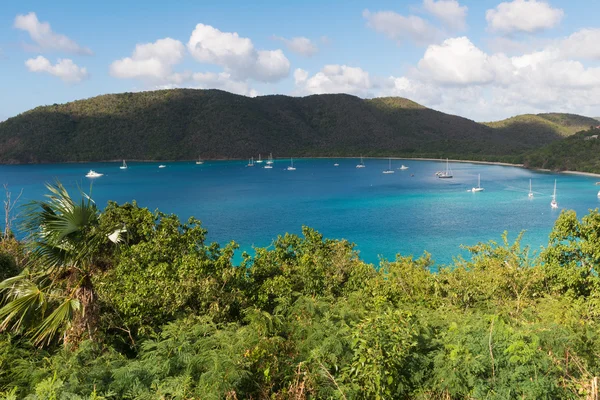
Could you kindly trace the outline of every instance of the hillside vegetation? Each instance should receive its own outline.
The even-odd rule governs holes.
[[[590,125],[585,117],[555,114],[513,123],[503,122],[485,125],[464,118],[435,111],[404,98],[381,98],[366,100],[344,94],[316,95],[301,98],[276,95],[251,98],[216,90],[175,89],[146,92],[105,95],[79,101],[36,108],[0,123],[0,163],[27,163],[132,159],[148,160],[208,158],[246,158],[252,155],[272,153],[277,157],[302,156],[408,156],[467,158],[485,160],[518,161],[521,154],[561,138],[582,124]]]
[[[600,373],[600,237],[600,214],[593,210],[579,221],[574,212],[563,212],[558,219],[545,249],[537,255],[504,237],[499,243],[482,243],[470,248],[471,256],[466,260],[459,258],[448,268],[434,268],[427,255],[417,260],[399,255],[395,260],[382,260],[378,268],[361,261],[351,242],[327,239],[308,227],[299,235],[281,235],[268,248],[258,248],[238,266],[231,262],[235,244],[221,246],[205,242],[206,232],[193,217],[187,222],[130,204],[111,203],[100,213],[94,202],[72,200],[59,185],[44,202],[35,204],[25,217],[32,243],[16,243],[11,237],[0,241],[0,270],[8,279],[0,284],[0,399],[254,399],[258,400],[309,399],[597,399]],[[120,236],[106,234],[116,229]]]
[[[561,171],[565,170],[598,173],[600,173],[600,139],[593,137],[600,134],[600,129],[590,129],[592,130],[583,131],[559,141],[557,141],[529,153],[524,158],[524,164],[529,167],[536,168],[542,168]]]

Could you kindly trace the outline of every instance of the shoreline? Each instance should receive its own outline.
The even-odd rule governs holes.
[[[539,168],[531,168],[527,167],[523,164],[518,164],[502,162],[455,159],[448,159],[449,162],[458,163],[462,163],[505,166],[521,168],[533,171],[555,173],[560,174],[575,175],[600,178],[600,173],[564,170],[566,171],[554,171],[549,169]],[[120,163],[124,159],[116,159],[114,160],[84,161],[73,161],[54,163],[34,163],[12,164],[0,164],[0,166],[33,165],[77,164],[94,163]],[[404,157],[381,157],[362,157],[366,159],[384,159],[403,160],[426,161],[436,161],[443,162],[447,160],[438,158]],[[190,162],[195,162],[197,159],[175,160],[146,160],[130,159],[129,162],[148,163]],[[296,159],[359,159],[361,156],[342,156],[338,157],[326,156],[321,156],[317,157],[293,157]],[[244,161],[247,159],[233,158],[215,158],[213,159],[204,159],[205,162],[216,161]],[[273,160],[287,160],[287,157],[277,157]]]

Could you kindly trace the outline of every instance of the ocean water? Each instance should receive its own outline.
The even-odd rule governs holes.
[[[0,166],[0,184],[8,184],[14,198],[22,188],[21,203],[42,198],[45,192],[44,183],[59,179],[75,196],[78,187],[91,192],[96,203],[103,207],[109,199],[121,203],[136,200],[141,206],[177,214],[184,220],[191,215],[199,218],[208,232],[208,239],[223,244],[235,239],[243,250],[252,252],[253,246],[268,246],[276,236],[286,232],[300,233],[303,225],[313,227],[329,238],[343,238],[355,243],[364,261],[377,263],[381,257],[393,260],[396,254],[420,256],[427,250],[438,265],[450,263],[455,256],[468,254],[459,246],[492,240],[500,241],[505,230],[512,240],[525,229],[523,241],[535,250],[546,244],[554,222],[562,209],[574,209],[580,216],[599,206],[597,178],[537,172],[515,167],[461,163],[450,163],[455,178],[449,180],[437,179],[434,172],[445,169],[445,162],[406,160],[393,160],[394,174],[382,174],[388,166],[388,159],[365,159],[366,168],[356,169],[357,159],[294,159],[297,171],[286,171],[289,160],[276,160],[273,169],[263,169],[264,164],[249,168],[246,161],[207,161],[203,166],[190,162],[170,162],[160,170],[157,163],[129,163],[128,170],[119,170],[119,163],[102,163]],[[550,203],[555,178],[557,182],[558,211],[550,209]],[[105,175],[96,179],[88,179],[83,176],[90,168]],[[471,194],[468,190],[477,184],[478,173],[485,191]],[[534,199],[527,198],[529,179],[533,182]],[[397,170],[403,162],[409,170]]]

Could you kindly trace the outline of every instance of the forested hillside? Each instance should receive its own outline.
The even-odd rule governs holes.
[[[315,95],[301,98],[276,95],[251,98],[216,90],[175,89],[146,92],[105,95],[85,100],[36,108],[0,123],[0,163],[27,163],[135,159],[145,160],[210,158],[246,158],[252,155],[272,153],[277,157],[302,156],[380,156],[445,157],[469,159],[517,161],[522,153],[550,143],[589,121],[584,117],[557,118],[558,114],[533,120],[487,126],[464,118],[438,112],[403,98],[380,98],[367,100],[345,94]]]
[[[561,171],[564,170],[600,173],[600,129],[593,129],[581,132],[559,141],[554,142],[537,150],[528,153],[524,158],[524,162],[526,166],[534,168],[542,168]]]

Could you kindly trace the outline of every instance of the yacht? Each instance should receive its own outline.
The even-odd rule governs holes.
[[[252,156],[250,160],[249,158],[249,164],[248,162],[247,167],[253,167],[255,166],[253,157]]]
[[[534,193],[532,191],[532,182],[530,178],[530,181],[528,197],[531,199],[534,197]]]
[[[166,168],[166,165],[162,164],[157,167],[160,168],[163,169],[161,168]]]
[[[268,164],[267,164],[262,168],[267,169],[272,169],[273,167],[272,165]]]
[[[119,168],[123,170],[127,169],[128,167],[125,160],[123,160],[123,162],[121,166]]]
[[[554,190],[553,195],[552,195],[551,208],[556,209],[554,208],[558,208],[558,203],[556,201],[556,181],[555,179]]]
[[[480,186],[480,174],[478,174],[478,186],[471,189],[471,190],[473,193],[482,191],[485,189]]]
[[[439,172],[435,174],[441,179],[448,179],[453,178],[452,172],[449,167],[449,162],[447,158],[446,172]]]
[[[410,168],[402,164],[402,166],[398,169],[402,170],[406,170]]]
[[[362,155],[360,158],[360,162],[357,166],[356,164],[356,168],[364,168],[366,167],[363,160],[363,159]]]
[[[88,178],[97,178],[103,176],[103,174],[101,173],[95,172],[94,170],[90,170],[85,176]]]
[[[290,166],[287,167],[287,170],[290,171],[295,171],[296,169],[293,164],[293,158],[291,158],[291,162]]]
[[[273,160],[272,153],[270,153],[269,157],[266,163],[267,165],[271,165],[273,164]]]
[[[334,163],[334,167],[338,167],[339,165],[339,163]]]
[[[194,162],[198,165],[200,165],[204,164],[204,161],[200,156],[196,162]]]
[[[383,171],[384,174],[393,174],[395,172],[391,167],[391,157],[389,160],[389,164],[388,169]]]
[[[263,163],[263,161],[261,157],[261,154],[259,154],[258,160],[255,162],[260,164]]]

